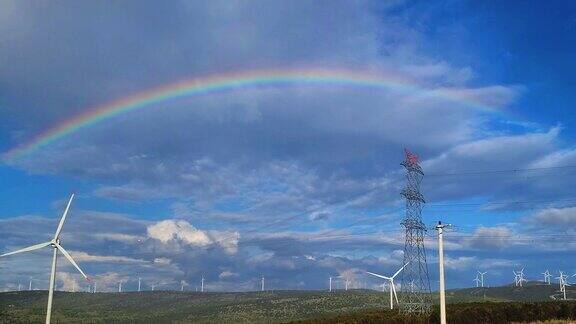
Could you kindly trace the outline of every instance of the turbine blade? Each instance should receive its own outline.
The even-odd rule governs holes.
[[[48,242],[38,244],[31,246],[15,251],[7,253],[0,255],[0,257],[4,257],[6,256],[24,252],[27,252],[39,249],[50,245],[51,243],[52,245],[52,241]]]
[[[390,280],[391,278],[381,275],[370,272],[365,271],[367,272],[365,273],[367,273],[374,276],[385,279]]]
[[[78,265],[73,259],[69,253],[59,244],[56,244],[56,246],[63,254],[74,267],[83,275],[85,279],[89,281],[89,279],[86,274],[82,271]]]
[[[55,234],[54,238],[55,240],[58,238],[63,226],[70,207],[73,199],[74,198],[74,194],[72,194],[68,202],[64,212],[62,216]]]
[[[407,264],[403,264],[405,265],[401,267],[391,278],[395,278],[410,262],[405,263]]]

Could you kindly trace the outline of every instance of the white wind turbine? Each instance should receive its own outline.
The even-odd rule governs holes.
[[[566,300],[566,286],[570,286],[567,282],[567,277],[568,276],[564,275],[562,271],[559,271],[560,274],[558,278],[557,276],[556,279],[559,279],[560,290],[563,294],[563,299]]]
[[[527,282],[527,281],[524,277],[524,272],[523,274],[524,268],[522,268],[519,274],[519,280],[518,278],[519,286],[521,287],[523,286],[522,282]]]
[[[550,280],[552,276],[547,269],[542,275],[544,275],[544,282],[550,285],[551,284],[551,280]]]
[[[513,270],[513,272],[515,276],[515,285],[518,286],[522,287],[523,285],[522,283],[527,281],[524,277],[523,270],[525,269],[523,268],[518,272],[517,272]]]
[[[396,273],[390,277],[385,276],[370,272],[366,272],[369,274],[389,281],[390,291],[390,309],[393,309],[393,296],[396,301],[397,304],[399,304],[395,288],[394,279],[405,267],[405,266],[409,264],[407,263],[399,269]]]
[[[480,276],[480,283],[481,287],[484,287],[484,276],[487,272],[488,271],[483,272],[477,271]]]
[[[57,258],[58,251],[60,251],[68,260],[82,275],[85,279],[89,281],[89,279],[70,255],[60,244],[60,236],[63,226],[74,196],[74,194],[72,194],[68,202],[60,221],[55,233],[54,238],[50,241],[31,246],[15,251],[0,255],[0,258],[19,253],[32,251],[49,246],[53,248],[53,254],[50,279],[48,301],[47,308],[46,323],[49,324],[51,319],[52,304],[55,282]]]
[[[475,279],[472,280],[476,283],[476,287],[480,287],[480,283],[481,281],[479,277],[478,278],[478,274]]]

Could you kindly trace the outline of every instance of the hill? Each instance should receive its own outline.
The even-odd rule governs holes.
[[[331,293],[316,291],[286,291],[231,293],[203,293],[166,291],[115,293],[78,293],[56,292],[53,309],[53,321],[57,323],[66,323],[127,322],[136,323],[151,322],[155,323],[178,322],[219,323],[259,322],[263,323],[284,322],[321,316],[342,314],[362,310],[383,308],[388,302],[388,295],[375,291],[355,290],[346,292],[340,291]],[[0,322],[13,323],[44,322],[47,291],[0,292]]]
[[[388,294],[369,290],[352,290],[335,292],[315,291],[283,291],[261,292],[211,293],[179,292],[169,291],[112,293],[79,293],[55,292],[53,315],[54,323],[95,323],[99,322],[132,323],[152,322],[156,323],[177,322],[220,323],[271,323],[323,318],[331,318],[353,314],[368,314],[387,318],[397,316],[397,312],[389,312],[388,307]],[[561,298],[557,285],[543,285],[538,282],[528,282],[524,287],[504,286],[500,287],[455,289],[447,291],[448,312],[474,312],[480,308],[484,314],[507,301],[543,302]],[[0,323],[43,323],[47,298],[47,291],[0,292]],[[567,296],[576,300],[576,289],[567,291]],[[552,302],[543,304],[559,305],[576,304]],[[433,293],[434,299],[437,300],[437,294]],[[554,314],[559,310],[550,310]]]
[[[547,285],[536,281],[526,282],[523,287],[516,287],[513,285],[509,285],[497,287],[481,288],[476,288],[454,289],[446,291],[446,298],[448,303],[463,302],[490,301],[498,302],[505,301],[544,301],[559,300],[563,298],[562,294],[560,293],[558,284]],[[571,287],[567,287],[566,292],[567,299],[572,299],[576,300],[576,289]]]

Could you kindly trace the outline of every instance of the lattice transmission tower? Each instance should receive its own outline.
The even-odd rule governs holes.
[[[405,229],[404,264],[407,264],[402,273],[401,280],[401,299],[400,308],[403,313],[418,314],[428,313],[431,309],[431,292],[424,243],[424,239],[426,232],[426,228],[422,220],[421,213],[425,200],[420,191],[420,183],[424,175],[423,171],[418,162],[418,156],[405,149],[405,160],[400,164],[405,167],[407,184],[401,193],[404,197],[406,201],[406,214],[401,224]]]

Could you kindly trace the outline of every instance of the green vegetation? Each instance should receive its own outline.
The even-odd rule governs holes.
[[[571,301],[567,302],[489,302],[459,303],[447,305],[447,319],[449,323],[535,323],[536,321],[561,320],[570,320],[576,318],[576,302]],[[439,316],[438,311],[436,308],[429,316],[421,317],[408,317],[400,315],[397,311],[383,310],[374,310],[358,312],[335,316],[318,318],[296,322],[302,324],[356,323],[379,323],[434,324],[439,323]]]
[[[436,323],[438,316],[436,312],[425,318],[405,318],[396,311],[388,311],[389,294],[380,292],[364,290],[329,292],[319,291],[286,291],[231,293],[203,293],[166,291],[115,293],[78,293],[56,292],[53,311],[53,319],[55,323],[208,323],[275,323],[297,321],[308,323],[331,323],[335,322],[352,323]],[[522,288],[510,286],[487,288],[476,288],[452,290],[447,291],[448,305],[448,317],[452,323],[497,323],[576,318],[576,302],[553,301],[550,296],[560,297],[557,286],[543,286],[538,283],[530,283]],[[43,323],[47,297],[47,291],[0,292],[0,323]],[[567,296],[576,297],[570,290]],[[513,303],[508,301],[522,301]]]
[[[388,302],[388,295],[373,291],[354,291],[329,293],[317,291],[289,291],[234,293],[201,293],[162,291],[155,292],[103,293],[76,293],[56,292],[53,310],[53,322],[58,323],[111,323],[128,322],[133,323],[188,322],[211,323],[256,323],[284,322],[327,315],[334,315],[366,309],[376,309],[384,307]],[[0,293],[0,322],[13,323],[21,323],[40,322],[44,320],[47,297],[47,291],[25,291],[19,292]]]

